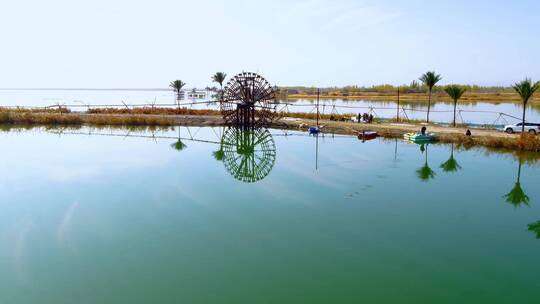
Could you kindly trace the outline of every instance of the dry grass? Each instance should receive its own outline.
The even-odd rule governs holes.
[[[516,137],[511,137],[475,136],[468,136],[461,134],[444,134],[440,136],[440,141],[444,143],[456,143],[459,147],[468,148],[478,145],[491,149],[519,151],[534,152],[540,152],[540,137],[526,133]]]
[[[84,124],[102,126],[106,125],[117,126],[171,126],[176,124],[175,120],[173,116],[132,115],[85,115],[69,113],[40,112],[24,111],[0,110],[0,124],[17,125],[80,125]]]
[[[36,113],[28,111],[6,111],[2,110],[0,113],[0,124],[15,124],[30,125],[34,124],[47,125],[58,125],[56,124],[66,125],[81,124],[83,123],[81,118],[79,115],[75,115],[55,113]]]
[[[9,108],[0,106],[0,112],[22,113],[71,113],[71,109],[62,106],[51,108],[37,108],[17,107]]]
[[[175,108],[153,107],[140,107],[136,108],[94,108],[87,111],[88,114],[120,114],[143,115],[220,115],[220,111],[212,109],[192,109],[183,107],[181,108]]]
[[[172,126],[176,124],[174,117],[166,116],[132,115],[88,115],[84,117],[84,123],[91,125],[100,125],[133,126]]]
[[[319,114],[319,119],[323,120],[340,121],[350,121],[351,116],[356,116],[353,114]],[[311,119],[315,120],[318,114],[314,113],[313,113],[291,112],[289,113],[279,113],[279,117],[287,117],[294,118],[307,119]]]

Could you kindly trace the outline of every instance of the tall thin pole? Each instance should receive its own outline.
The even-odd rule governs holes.
[[[318,87],[317,92],[317,111],[316,124],[318,128],[319,126],[319,104],[320,94],[320,90]]]
[[[399,118],[399,114],[400,98],[400,86],[398,86],[397,95],[397,121],[398,123],[400,119]]]

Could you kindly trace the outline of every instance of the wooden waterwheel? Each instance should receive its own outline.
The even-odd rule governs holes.
[[[220,99],[220,110],[227,125],[254,127],[268,126],[274,119],[276,114],[275,92],[272,86],[261,76],[255,73],[243,72],[233,77],[226,85]]]

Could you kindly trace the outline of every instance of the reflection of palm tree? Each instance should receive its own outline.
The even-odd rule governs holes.
[[[521,187],[520,180],[522,161],[521,156],[518,160],[519,164],[518,169],[518,173],[517,180],[513,188],[509,193],[504,196],[506,198],[506,202],[510,203],[516,207],[520,206],[522,204],[528,205],[529,199],[529,198]]]
[[[181,141],[180,127],[178,127],[178,140],[176,142],[171,144],[171,147],[178,151],[181,151],[187,147],[187,145]]]
[[[430,179],[433,179],[435,176],[435,172],[429,167],[428,162],[428,151],[427,149],[428,145],[426,145],[425,148],[425,161],[424,166],[423,166],[416,171],[416,172],[418,176],[421,180],[426,182]],[[422,144],[420,148],[422,152],[424,149],[424,145]]]
[[[174,143],[170,144],[172,145],[170,146],[178,151],[180,151],[186,148],[188,146],[182,142],[181,139],[178,139],[178,141]]]
[[[213,157],[218,161],[222,161],[224,157],[223,142],[223,137],[220,142],[220,146],[218,150],[212,152]]]
[[[449,159],[440,166],[443,170],[443,171],[448,173],[455,172],[461,169],[461,167],[457,162],[454,157],[454,144],[452,144],[451,149],[451,154]]]
[[[536,233],[536,238],[539,239],[540,239],[540,221],[537,222],[532,224],[529,224],[528,226],[528,230],[532,232]]]

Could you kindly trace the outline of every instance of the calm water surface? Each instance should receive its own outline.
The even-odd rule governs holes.
[[[540,238],[540,196],[538,166],[501,154],[488,154],[479,150],[459,151],[447,145],[420,146],[398,140],[361,142],[352,137],[326,135],[316,138],[301,133],[272,130],[249,133],[219,129],[184,128],[165,131],[77,130],[66,131],[38,129],[0,133],[2,152],[0,188],[0,303],[373,303],[535,303],[540,301]]]

